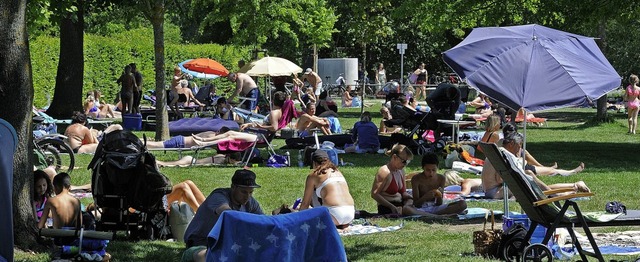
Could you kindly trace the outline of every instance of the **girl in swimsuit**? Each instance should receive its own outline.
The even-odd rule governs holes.
[[[378,213],[383,215],[388,214],[392,214],[410,216],[410,215],[437,216],[416,209],[413,203],[413,197],[406,190],[404,167],[409,164],[413,157],[411,150],[404,145],[396,144],[391,149],[385,153],[391,158],[388,163],[380,168],[377,173],[371,189],[371,195],[378,205]]]
[[[637,120],[640,103],[640,88],[638,85],[639,80],[638,76],[632,74],[629,78],[630,83],[626,90],[625,97],[625,101],[627,101],[628,109],[628,133],[632,134],[636,134]]]
[[[312,155],[313,167],[313,171],[307,176],[303,199],[301,203],[300,210],[308,209],[312,204],[314,198],[319,198],[322,202],[322,206],[326,206],[332,216],[334,224],[341,229],[345,229],[354,218],[355,214],[354,200],[349,192],[349,187],[343,175],[334,164],[330,161],[327,153],[322,150],[316,150]]]
[[[33,207],[35,217],[38,222],[43,214],[45,204],[48,198],[52,196],[53,192],[53,188],[48,174],[41,170],[35,170],[34,173],[34,184]]]

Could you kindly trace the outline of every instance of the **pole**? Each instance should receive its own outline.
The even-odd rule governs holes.
[[[401,65],[400,70],[400,83],[398,84],[403,85],[404,83],[404,78],[403,65],[404,67],[403,62],[404,52],[401,52],[400,57],[401,55],[401,59],[400,64]],[[401,88],[402,90],[402,87]]]

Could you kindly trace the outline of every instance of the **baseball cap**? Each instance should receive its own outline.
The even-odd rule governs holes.
[[[256,178],[256,174],[252,171],[244,169],[238,169],[240,170],[236,170],[232,178],[232,184],[236,186],[243,187],[258,188],[262,187],[260,185],[256,184],[255,180]]]
[[[310,68],[308,68],[306,69],[304,74],[310,74],[312,71],[312,69]]]
[[[329,157],[326,151],[319,149],[318,149],[312,153],[312,159],[314,162],[321,163],[326,159],[329,159]]]

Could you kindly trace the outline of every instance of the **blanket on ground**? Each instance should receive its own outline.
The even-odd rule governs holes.
[[[330,213],[326,207],[320,207],[282,215],[270,216],[258,215],[236,211],[224,211],[208,236],[208,244],[207,261],[337,261],[347,261],[346,255],[343,244],[333,223]]]

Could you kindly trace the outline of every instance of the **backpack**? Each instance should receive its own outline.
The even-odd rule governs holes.
[[[129,207],[142,211],[150,211],[163,209],[162,197],[172,191],[172,185],[168,178],[158,170],[154,156],[147,151],[146,147],[138,137],[129,131],[118,130],[106,134],[98,145],[94,156],[88,168],[92,170],[92,190],[97,206],[119,207],[118,199],[103,197],[107,195],[115,195],[124,196]]]

